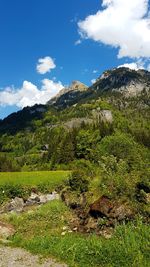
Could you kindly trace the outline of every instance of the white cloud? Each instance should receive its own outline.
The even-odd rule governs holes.
[[[79,30],[82,38],[89,38],[93,40],[119,49],[118,56],[120,58],[124,57],[137,58],[143,57],[150,58],[150,16],[149,11],[148,0],[103,0],[102,5],[103,9],[102,9],[95,14],[90,16],[86,17],[84,21],[78,22]]]
[[[96,81],[96,79],[92,79],[91,82],[93,85]]]
[[[98,70],[93,70],[92,74],[93,73],[94,74],[98,73]]]
[[[46,104],[48,100],[49,100],[53,97],[62,89],[63,89],[63,86],[61,82],[54,82],[53,80],[45,79],[43,80],[42,81],[42,85],[40,89],[35,85],[28,81],[24,81],[22,87],[19,89],[15,89],[12,87],[8,87],[6,88],[2,91],[0,91],[0,105],[6,106],[7,105],[12,106],[10,105],[15,105],[22,108],[26,106],[32,106],[35,104]]]
[[[150,71],[150,65],[149,60],[138,59],[137,61],[129,63],[126,63],[118,66],[118,68],[125,67],[133,70],[137,70],[136,71],[140,69],[144,69],[148,71]]]
[[[131,63],[126,63],[122,65],[118,66],[118,68],[125,67],[133,70],[137,70],[136,71],[140,69],[145,69],[144,63],[142,62],[133,62]]]
[[[82,40],[81,42],[81,39],[77,39],[79,40],[75,41],[75,45],[77,45],[81,44]]]
[[[52,68],[53,70],[56,66],[53,59],[50,57],[48,56],[44,58],[40,58],[38,61],[37,67],[36,68],[38,73],[43,74],[44,74],[51,71]]]

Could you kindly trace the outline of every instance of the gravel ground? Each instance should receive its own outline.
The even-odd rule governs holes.
[[[51,259],[48,259],[44,261],[40,261],[42,260],[37,256],[33,255],[26,251],[22,249],[18,248],[13,248],[0,246],[0,267],[67,267],[67,265],[58,263]]]

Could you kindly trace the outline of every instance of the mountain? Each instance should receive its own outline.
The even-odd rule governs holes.
[[[85,92],[88,90],[88,87],[84,84],[79,81],[73,81],[69,87],[63,89],[53,98],[46,104],[51,105],[52,105],[58,108],[64,108],[71,105],[75,104],[77,101],[83,97],[84,97]]]
[[[48,101],[46,105],[36,105],[32,107],[27,107],[20,111],[12,114],[3,120],[0,121],[0,133],[8,132],[13,133],[25,129],[32,130],[36,129],[36,125],[35,121],[41,120],[44,125],[46,118],[50,112],[54,114],[57,112],[76,105],[81,105],[90,101],[97,101],[101,97],[111,98],[108,101],[115,104],[117,100],[113,100],[114,94],[122,99],[119,105],[118,103],[118,108],[128,106],[132,98],[136,98],[136,109],[138,105],[140,107],[148,108],[150,104],[150,72],[143,70],[139,70],[137,71],[126,68],[118,68],[106,71],[105,71],[96,81],[93,85],[89,87],[79,81],[73,81],[69,87],[65,88],[59,92],[56,96]],[[48,122],[51,119],[47,118]],[[58,121],[58,118],[54,120]],[[85,119],[81,120],[85,122]]]
[[[64,89],[60,91],[58,95],[49,101],[48,100],[48,105],[54,106],[58,108],[65,108],[74,104],[75,104],[84,99],[97,97],[102,94],[107,93],[120,93],[126,97],[132,97],[140,95],[144,89],[148,95],[150,92],[150,72],[143,70],[139,70],[137,71],[122,67],[123,68],[118,68],[106,71],[100,76],[92,86],[88,87],[82,83],[78,81],[74,81],[69,87]]]
[[[139,94],[144,90],[149,91],[150,89],[150,72],[149,72],[145,70],[137,70],[137,71],[122,67],[123,68],[118,68],[104,72],[96,81],[97,82],[93,84],[91,88],[97,91],[105,92],[107,91],[121,92],[124,96],[129,97],[137,96]]]

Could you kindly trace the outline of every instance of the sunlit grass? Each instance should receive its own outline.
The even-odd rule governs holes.
[[[52,187],[64,181],[68,176],[70,172],[68,171],[37,171],[35,172],[0,172],[0,185],[9,184],[18,184],[23,186],[30,185],[35,186],[41,183],[49,183]]]
[[[128,267],[126,266],[135,267],[145,267],[149,266],[149,246],[150,228],[139,221],[134,223],[129,223],[126,225],[121,225],[117,227],[114,234],[111,239],[107,240],[102,237],[94,235],[83,235],[75,233],[68,233],[64,236],[60,235],[63,231],[63,227],[68,225],[72,215],[69,209],[60,201],[52,201],[33,213],[25,214],[18,216],[11,215],[10,217],[7,217],[7,221],[14,225],[17,231],[12,240],[12,246],[20,246],[36,254],[40,254],[46,257],[54,257],[61,261],[68,263],[68,266],[73,267]]]

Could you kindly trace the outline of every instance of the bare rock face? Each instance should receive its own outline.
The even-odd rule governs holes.
[[[11,236],[14,235],[15,231],[12,225],[4,223],[0,221],[0,239],[6,239]]]
[[[102,110],[99,108],[95,109],[94,110],[93,108],[92,113],[94,119],[99,121],[100,122],[107,122],[111,124],[113,121],[113,115],[111,110]]]
[[[81,99],[84,94],[88,89],[88,87],[84,84],[79,81],[73,81],[70,86],[67,87],[63,89],[53,98],[49,100],[47,104],[49,105],[53,105],[60,108],[69,106],[75,104]]]
[[[133,218],[134,216],[134,211],[129,206],[127,203],[121,203],[118,201],[111,201],[108,197],[104,196],[102,196],[92,204],[90,205],[90,209],[89,211],[90,215],[96,218],[101,217],[106,217],[111,220],[115,220],[119,221]]]
[[[145,70],[132,70],[128,68],[122,67],[118,68],[116,68],[105,72],[100,76],[92,86],[92,87],[95,91],[99,90],[102,92],[111,91],[118,92],[122,94],[126,97],[132,97],[141,94],[142,91],[145,90],[149,93],[150,79],[150,72],[149,72]]]
[[[111,111],[109,110],[103,110],[101,111],[100,112],[100,116],[102,121],[112,123],[113,121],[113,116]]]

